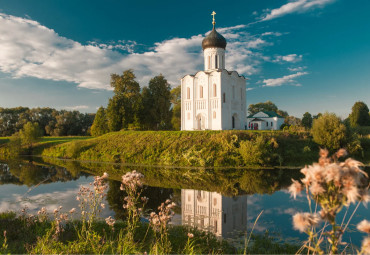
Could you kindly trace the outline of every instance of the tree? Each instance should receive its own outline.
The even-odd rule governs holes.
[[[100,107],[97,112],[93,123],[91,127],[91,135],[94,136],[99,136],[109,132],[107,121],[106,113],[104,107]]]
[[[152,129],[157,130],[170,129],[171,125],[171,118],[172,114],[171,109],[171,89],[169,84],[162,74],[151,79],[147,88],[143,88],[141,95],[142,101],[142,110],[140,115],[140,119],[142,126],[146,129]]]
[[[287,117],[289,116],[288,112],[278,109],[278,108],[274,103],[270,101],[266,101],[265,103],[259,102],[261,103],[254,104],[250,104],[248,108],[248,110],[249,114],[253,114],[257,113],[261,111],[271,111],[275,112],[283,117]]]
[[[148,87],[144,87],[142,90],[141,94],[142,100],[142,105],[140,113],[140,121],[143,129],[147,129],[148,130],[153,129],[154,125],[154,120],[151,116],[151,112],[150,114],[151,109],[154,104],[150,89]]]
[[[171,126],[171,113],[170,109],[171,105],[171,88],[169,84],[162,74],[161,74],[149,80],[149,88],[152,99],[153,105],[151,108],[150,114],[153,119],[154,123],[154,129],[169,129]]]
[[[140,84],[134,79],[136,78],[132,70],[127,70],[123,72],[123,75],[111,74],[111,80],[110,84],[114,89],[114,96],[110,99],[108,104],[107,111],[108,124],[110,131],[117,131],[123,128],[127,128],[128,126],[133,124],[137,124],[139,120],[139,113],[141,105]]]
[[[302,124],[302,123],[301,119],[297,118],[293,116],[286,116],[284,122],[287,126],[301,126]]]
[[[173,107],[172,108],[172,116],[171,123],[174,130],[180,130],[181,128],[181,85],[179,85],[171,90],[171,98],[172,96],[171,102]]]
[[[38,123],[27,122],[19,133],[19,137],[21,138],[22,144],[24,144],[32,148],[33,143],[37,142],[41,137],[42,135],[42,131],[40,128]]]
[[[310,129],[312,127],[312,123],[313,119],[311,114],[309,112],[305,112],[307,113],[304,113],[302,120],[302,124],[305,128]]]
[[[359,101],[353,105],[351,114],[349,115],[350,124],[352,127],[363,126],[370,126],[370,120],[369,109],[367,105],[363,102]]]
[[[317,119],[313,120],[313,123],[311,131],[313,136],[313,140],[320,145],[321,145],[332,151],[342,148],[346,145],[347,139],[347,131],[346,127],[337,116],[333,113],[326,113]]]
[[[248,110],[249,114],[253,114],[257,113],[261,111],[272,111],[277,112],[278,110],[277,106],[272,102],[270,101],[266,101],[265,103],[259,102],[261,103],[254,104],[250,104],[248,108]]]

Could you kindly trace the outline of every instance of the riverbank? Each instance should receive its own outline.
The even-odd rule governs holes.
[[[67,140],[58,140],[40,143],[34,147],[32,154],[57,158],[93,161],[149,165],[207,167],[220,167],[283,166],[301,167],[317,160],[319,147],[312,139],[308,132],[298,133],[292,133],[284,131],[248,131],[232,130],[230,131],[124,131],[114,132],[95,138],[82,138]],[[356,155],[349,155],[366,163],[370,163],[370,138],[361,138],[363,152]],[[0,147],[0,153],[6,149]],[[7,146],[3,143],[2,147]]]

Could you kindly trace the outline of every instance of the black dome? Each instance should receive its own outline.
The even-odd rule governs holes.
[[[213,28],[213,30],[204,38],[202,42],[202,47],[204,51],[207,48],[221,48],[225,49],[227,44],[226,39]]]

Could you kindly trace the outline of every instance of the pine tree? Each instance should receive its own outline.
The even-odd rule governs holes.
[[[99,136],[109,132],[106,114],[104,107],[100,107],[97,112],[93,123],[91,127],[91,134],[94,136]]]

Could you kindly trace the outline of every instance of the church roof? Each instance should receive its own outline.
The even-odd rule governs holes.
[[[204,38],[202,42],[202,46],[203,50],[207,49],[208,48],[221,48],[225,49],[227,44],[226,39],[220,34],[216,31],[215,27],[213,27],[213,30]]]
[[[264,117],[258,116],[258,118],[270,118],[275,117],[280,118],[284,118],[284,117],[280,115],[273,111],[260,111],[266,114],[267,116],[268,114],[268,117]],[[258,114],[256,113],[250,115],[246,118],[254,118],[254,115]]]

